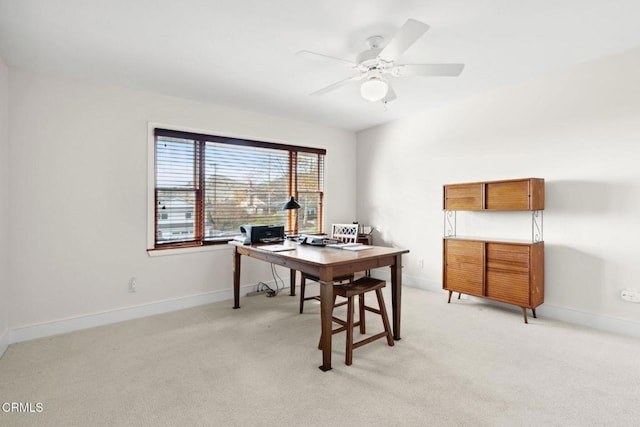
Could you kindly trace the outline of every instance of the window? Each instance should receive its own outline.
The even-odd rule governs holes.
[[[246,224],[283,224],[287,233],[322,233],[324,170],[324,156],[327,150],[200,134],[156,128],[154,132],[155,163],[154,216],[155,248],[194,246],[224,242],[239,234],[240,226]],[[292,195],[302,205],[298,211],[286,211],[281,208]]]

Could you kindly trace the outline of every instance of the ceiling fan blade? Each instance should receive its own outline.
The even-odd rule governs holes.
[[[305,50],[297,51],[296,55],[309,59],[314,60],[326,60],[339,63],[344,66],[348,66],[355,67],[356,65],[354,62],[331,56],[323,54]]]
[[[395,61],[429,29],[428,25],[422,22],[412,19],[408,19],[405,23],[389,42],[384,49],[380,52],[379,57],[386,61]]]
[[[454,77],[460,75],[464,68],[465,64],[405,64],[403,65],[398,65],[393,69],[392,74],[397,77],[414,76],[450,76]]]
[[[339,81],[321,89],[311,93],[310,96],[319,96],[334,90],[349,83],[353,81],[360,80],[363,78],[363,75],[356,75],[358,76],[353,76]]]

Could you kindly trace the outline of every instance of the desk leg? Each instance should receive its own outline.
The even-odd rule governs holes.
[[[401,338],[400,330],[401,324],[401,301],[402,279],[402,256],[400,254],[395,257],[395,263],[390,267],[391,271],[391,281],[392,303],[393,331],[394,340],[400,340]]]
[[[233,270],[234,290],[233,288],[234,296],[234,303],[233,308],[236,309],[240,308],[239,299],[240,301],[240,273],[241,259],[241,255],[234,246],[233,255]]]
[[[290,296],[295,296],[296,294],[295,288],[296,286],[296,270],[294,269],[290,269]]]
[[[333,299],[333,282],[320,281],[320,293],[321,305],[320,309],[321,313],[321,343],[323,363],[319,368],[323,371],[327,371],[331,369],[332,339],[332,325]]]

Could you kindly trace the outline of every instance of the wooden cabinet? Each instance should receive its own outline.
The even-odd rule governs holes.
[[[519,243],[451,238],[444,238],[444,249],[443,288],[449,292],[449,303],[453,292],[481,297],[521,307],[525,323],[528,323],[526,309],[531,309],[535,318],[535,308],[544,302],[544,242],[528,243]]]
[[[544,210],[544,180],[539,178],[527,178],[523,179],[444,185],[443,206],[445,210],[463,211],[497,210],[501,211]]]
[[[515,305],[521,307],[525,323],[528,323],[526,309],[531,309],[536,318],[535,308],[544,302],[544,244],[543,240],[528,242],[514,242],[489,239],[460,237],[455,235],[455,224],[451,229],[452,233],[447,232],[447,219],[445,219],[445,231],[447,235],[443,241],[443,288],[449,292],[448,301],[449,303],[453,292],[462,293]],[[544,209],[544,180],[537,178],[525,178],[525,179],[444,185],[444,207],[446,211],[480,211],[484,210],[503,211],[539,211]],[[534,223],[532,228],[537,228],[538,224]]]

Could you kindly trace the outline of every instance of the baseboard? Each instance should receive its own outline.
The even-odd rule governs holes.
[[[403,274],[402,279],[403,286],[406,286],[430,291],[441,292],[442,290],[442,283],[439,281],[432,281],[417,277]],[[380,268],[371,270],[371,276],[381,280],[385,280],[390,283],[391,279],[389,268]]]
[[[537,315],[565,322],[579,325],[607,332],[628,336],[640,338],[640,322],[636,322],[622,319],[618,319],[606,316],[598,315],[555,306],[545,303],[536,309]]]
[[[104,312],[96,313],[16,328],[9,331],[0,340],[0,355],[9,344],[66,333],[90,328],[174,311],[212,303],[233,299],[233,290],[224,290],[201,294],[117,309]],[[255,289],[255,285],[246,285],[241,288],[241,296]]]
[[[544,317],[611,333],[634,337],[640,337],[640,323],[627,320],[613,318],[606,316],[574,310],[545,303],[536,309],[536,314],[540,317]],[[445,293],[442,289],[441,283],[431,282],[418,278],[404,275],[403,278],[403,286],[408,286],[431,291]],[[519,307],[502,304],[480,298],[476,298],[470,297],[481,302],[485,302],[489,304],[498,304],[520,311]],[[378,271],[371,274],[381,279],[390,280],[390,275],[383,272]]]
[[[0,336],[0,360],[2,357],[9,345],[9,332],[10,331],[6,330]]]

